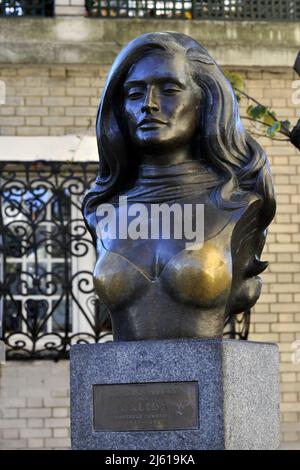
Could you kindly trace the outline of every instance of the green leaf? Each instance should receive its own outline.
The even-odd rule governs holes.
[[[269,113],[264,116],[263,121],[264,123],[270,126],[273,126],[276,121],[276,117],[275,119],[271,113]]]
[[[262,105],[255,105],[257,106],[252,106],[250,110],[248,106],[249,112],[248,114],[255,120],[260,119],[265,116],[267,115],[268,111],[266,107]]]
[[[231,72],[227,70],[224,70],[224,74],[231,84],[234,90],[235,89],[242,91],[243,91],[245,86],[243,77],[238,73],[236,72]]]
[[[267,135],[272,138],[273,136],[274,138],[275,134],[281,130],[281,123],[280,121],[276,121],[272,126],[267,128]]]

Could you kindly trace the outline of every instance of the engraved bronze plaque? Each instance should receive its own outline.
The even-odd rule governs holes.
[[[160,382],[153,383],[94,385],[93,389],[94,431],[144,431],[198,429],[198,382]]]

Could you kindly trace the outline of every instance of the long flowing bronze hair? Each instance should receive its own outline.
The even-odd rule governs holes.
[[[241,203],[244,195],[251,193],[262,200],[261,213],[258,222],[259,231],[263,233],[275,215],[275,200],[272,179],[266,155],[262,148],[245,130],[240,118],[237,101],[230,84],[217,64],[204,47],[188,36],[174,32],[143,34],[129,43],[119,54],[112,66],[103,91],[97,115],[96,128],[100,165],[99,174],[94,185],[86,194],[83,203],[83,212],[86,223],[93,237],[95,238],[96,210],[99,205],[125,189],[132,187],[137,176],[138,164],[134,157],[135,153],[128,135],[123,117],[123,84],[131,66],[147,53],[154,49],[159,49],[172,54],[183,53],[189,64],[193,81],[203,90],[201,102],[195,159],[199,154],[219,176],[219,182],[210,197],[217,206],[230,209]]]

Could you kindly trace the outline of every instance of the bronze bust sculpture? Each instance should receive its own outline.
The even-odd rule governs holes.
[[[260,296],[261,280],[258,276],[268,264],[260,260],[267,229],[275,214],[275,201],[271,176],[266,155],[257,142],[246,133],[240,120],[237,102],[231,87],[221,70],[204,47],[186,35],[170,32],[144,34],[129,43],[120,53],[113,64],[102,95],[96,125],[100,163],[100,171],[95,184],[86,195],[83,204],[84,217],[97,249],[97,260],[94,273],[95,290],[110,312],[115,340],[167,339],[176,338],[214,338],[222,336],[225,319],[252,307]],[[186,248],[186,237],[176,238],[173,231],[170,239],[142,237],[135,239],[120,236],[103,238],[97,229],[97,209],[108,202],[116,209],[117,222],[122,218],[125,207],[117,201],[119,196],[126,197],[126,211],[136,203],[148,207],[154,204],[204,205],[204,243],[199,249]]]

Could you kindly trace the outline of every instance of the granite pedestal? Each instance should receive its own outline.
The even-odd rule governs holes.
[[[71,436],[73,449],[139,450],[256,449],[276,449],[279,445],[279,378],[278,347],[273,344],[228,340],[161,340],[157,341],[139,341],[84,345],[76,345],[71,348]]]

